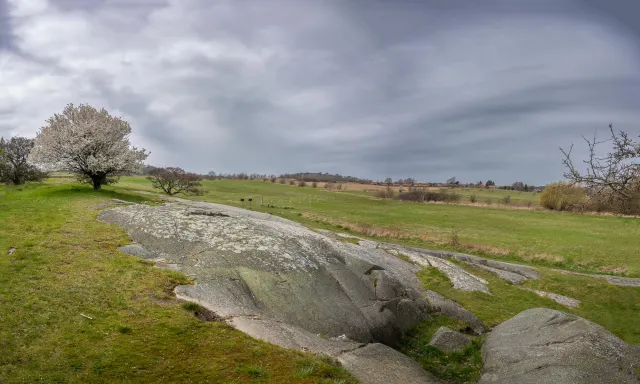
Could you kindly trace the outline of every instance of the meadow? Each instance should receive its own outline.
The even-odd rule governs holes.
[[[237,383],[252,382],[355,383],[348,373],[327,360],[259,342],[219,322],[203,322],[198,319],[199,307],[177,301],[171,294],[174,285],[189,283],[187,276],[153,267],[151,263],[117,252],[117,247],[130,242],[123,230],[95,221],[97,211],[113,198],[148,204],[160,204],[160,195],[139,192],[155,192],[145,177],[126,177],[98,192],[63,176],[20,187],[0,187],[0,250],[16,248],[15,253],[0,256],[0,382],[73,382],[174,381]],[[552,268],[640,277],[640,219],[516,208],[494,204],[489,206],[405,202],[375,198],[375,192],[350,185],[340,191],[259,181],[204,180],[205,195],[185,197],[246,208],[264,212],[288,218],[313,228],[323,228],[379,240],[415,246],[455,250],[505,260],[536,265],[542,278],[525,282],[520,286],[509,284],[484,271],[461,265],[488,281],[492,295],[454,290],[449,280],[436,269],[426,268],[418,275],[424,286],[460,303],[491,327],[530,307],[548,307],[571,312],[600,324],[628,342],[640,344],[640,287],[618,287],[601,280],[559,273]],[[440,323],[464,330],[466,324],[437,317],[410,332],[402,349],[447,383],[465,383],[479,377],[481,337],[468,350],[456,355],[444,355],[425,344]],[[579,308],[569,309],[522,288],[545,290],[581,300]],[[499,198],[509,191],[480,191]],[[529,193],[520,198],[525,201],[535,196]]]
[[[485,256],[536,265],[563,268],[583,272],[610,273],[628,276],[640,276],[640,220],[636,218],[558,212],[539,209],[520,209],[497,205],[481,206],[458,204],[415,203],[375,198],[372,193],[355,193],[350,185],[342,191],[327,191],[322,188],[303,187],[259,181],[216,180],[202,182],[207,192],[202,196],[188,198],[242,207],[241,199],[253,198],[252,209],[284,217],[312,226],[322,226],[366,235],[387,241],[419,246],[463,251]],[[140,190],[153,191],[148,180],[142,177],[127,177],[111,189],[131,191]],[[505,195],[520,196],[512,191],[490,190],[483,193],[500,198]],[[532,199],[534,194],[521,192],[520,200]],[[480,192],[462,190],[461,194]]]
[[[50,179],[47,184],[0,188],[0,379],[0,383],[121,383],[125,382],[208,383],[356,383],[350,375],[329,360],[281,348],[252,338],[222,322],[204,322],[194,315],[204,314],[203,309],[191,303],[183,303],[171,296],[175,285],[192,283],[187,277],[175,272],[155,268],[153,263],[117,252],[117,247],[131,242],[123,229],[96,221],[97,210],[114,198],[140,203],[157,204],[153,197],[113,191],[94,192],[90,187],[67,184],[63,179]]]

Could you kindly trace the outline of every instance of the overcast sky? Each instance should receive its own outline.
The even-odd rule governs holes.
[[[454,176],[463,181],[494,179],[500,183],[523,182],[541,184],[563,178],[558,147],[581,141],[580,134],[606,133],[607,124],[640,135],[640,0],[482,0],[385,0],[0,0],[0,136],[34,136],[45,120],[69,103],[88,103],[122,117],[132,123],[132,143],[151,151],[148,164],[180,166],[193,172],[243,172],[273,173],[307,171],[339,173],[376,179],[413,177],[419,180],[442,181]]]

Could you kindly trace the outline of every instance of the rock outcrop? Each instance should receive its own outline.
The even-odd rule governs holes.
[[[472,342],[471,338],[459,332],[453,330],[447,327],[443,326],[436,331],[429,343],[430,346],[437,348],[445,352],[461,351],[471,344]]]
[[[532,384],[536,383],[557,384],[608,384],[638,384],[640,380],[636,372],[639,363],[634,346],[629,345],[601,326],[573,315],[547,308],[537,308],[524,311],[493,329],[485,341],[482,351],[484,364],[483,371],[479,384]]]
[[[370,243],[359,245],[333,239],[291,221],[269,215],[221,205],[183,200],[158,206],[139,204],[120,206],[99,212],[99,220],[124,227],[136,243],[120,248],[123,252],[157,262],[159,266],[183,272],[194,279],[195,285],[178,286],[175,291],[178,297],[198,303],[252,336],[286,347],[325,353],[335,357],[361,377],[362,382],[375,382],[363,376],[368,364],[374,366],[374,356],[388,356],[376,363],[389,371],[412,372],[418,383],[428,377],[416,363],[390,348],[400,341],[403,332],[423,321],[434,308],[428,304],[421,284],[416,275],[420,267],[404,261],[376,248]],[[407,377],[403,382],[409,383],[411,378]]]

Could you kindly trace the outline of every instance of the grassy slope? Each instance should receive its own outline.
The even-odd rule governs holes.
[[[459,250],[484,249],[488,255],[529,262],[540,265],[552,265],[586,271],[598,272],[600,267],[604,270],[626,272],[630,276],[640,276],[640,219],[607,216],[583,215],[561,212],[503,209],[496,207],[479,207],[454,205],[405,203],[392,200],[379,200],[348,192],[327,192],[323,190],[268,183],[260,181],[208,181],[204,183],[208,193],[198,199],[238,206],[241,198],[254,197],[253,208],[317,226],[313,219],[328,223],[357,229],[363,222],[368,227],[391,230],[395,233],[412,239],[400,239],[405,242],[425,246],[441,246],[449,240],[454,229],[458,232],[462,245]],[[149,182],[142,177],[123,179],[116,189],[151,190]],[[266,208],[267,203],[274,204],[277,208]],[[485,192],[503,195],[504,191]],[[260,208],[261,198],[266,206]],[[509,251],[509,256],[500,255]],[[282,209],[289,206],[296,209]]]
[[[488,281],[492,295],[479,292],[467,292],[454,289],[447,277],[434,268],[425,269],[418,275],[426,288],[436,291],[456,301],[475,314],[488,326],[492,327],[514,316],[524,310],[537,307],[546,307],[572,313],[590,320],[603,326],[627,342],[640,344],[640,325],[637,320],[640,315],[640,287],[619,287],[600,280],[587,277],[563,274],[541,268],[541,279],[525,281],[521,286],[527,288],[556,293],[571,297],[582,301],[578,308],[569,309],[549,299],[538,296],[506,282],[483,270],[463,265],[467,269],[474,274]]]
[[[174,285],[188,283],[186,276],[153,267],[152,263],[118,253],[115,248],[130,241],[122,229],[95,221],[96,211],[88,209],[113,197],[140,202],[143,197],[106,191],[97,194],[87,187],[49,185],[8,190],[0,186],[0,383],[48,382],[73,383],[155,382],[232,383],[256,382],[293,383],[354,383],[345,372],[321,360],[255,340],[221,323],[201,322],[169,295]],[[15,246],[18,250],[10,256],[6,250]],[[89,320],[80,313],[95,318]]]

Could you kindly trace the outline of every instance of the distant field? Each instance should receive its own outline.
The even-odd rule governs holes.
[[[222,181],[204,181],[207,192],[204,196],[193,198],[241,207],[240,198],[253,198],[252,209],[279,215],[312,226],[324,226],[345,231],[349,229],[390,241],[421,246],[454,249],[499,258],[548,266],[555,266],[585,271],[617,273],[640,277],[640,219],[578,214],[537,210],[502,209],[496,205],[482,207],[444,204],[425,204],[375,199],[363,192],[348,189],[341,192],[329,192],[320,188],[300,187],[260,181]],[[141,177],[126,177],[111,190],[152,190],[148,181]],[[482,193],[497,199],[510,193],[513,199],[524,200],[537,197],[530,193],[478,190],[478,196]],[[458,245],[452,245],[455,232]]]

